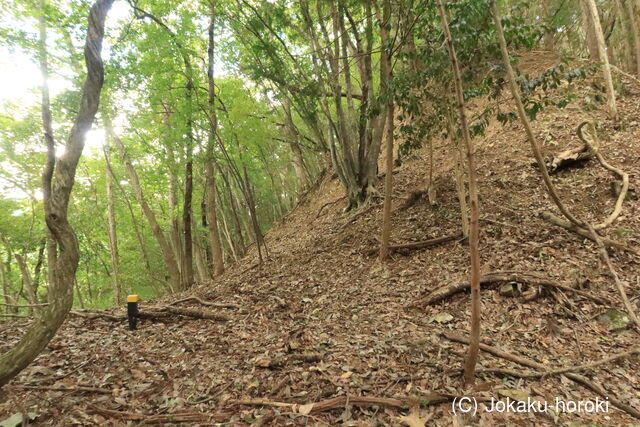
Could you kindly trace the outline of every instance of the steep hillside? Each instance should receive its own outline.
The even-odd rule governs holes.
[[[399,417],[410,413],[434,425],[478,424],[453,416],[449,400],[455,396],[513,396],[517,392],[549,401],[595,399],[596,393],[561,376],[521,379],[504,373],[505,369],[521,372],[524,367],[483,352],[480,359],[480,372],[476,390],[464,392],[459,378],[466,346],[443,338],[444,332],[467,335],[469,314],[469,294],[459,293],[430,306],[420,300],[435,289],[468,280],[468,248],[458,240],[427,248],[394,255],[392,261],[382,266],[369,251],[377,247],[381,215],[381,200],[359,212],[343,214],[343,192],[337,180],[327,175],[267,236],[269,260],[259,266],[251,253],[216,282],[201,285],[191,293],[205,301],[234,304],[235,308],[204,307],[192,300],[179,305],[227,313],[229,321],[197,320],[176,316],[157,321],[141,320],[139,331],[128,332],[123,321],[72,316],[38,360],[0,392],[0,420],[18,411],[34,413],[41,425],[167,423],[239,425],[399,425]],[[543,211],[556,211],[544,191],[520,123],[491,125],[478,143],[482,227],[481,246],[483,271],[530,272],[614,303],[602,305],[575,293],[544,290],[533,296],[536,286],[525,287],[525,296],[509,296],[498,291],[499,284],[483,288],[482,342],[541,363],[550,369],[582,365],[627,350],[638,343],[638,333],[630,328],[612,332],[598,317],[610,308],[624,309],[613,282],[598,257],[595,244],[539,218]],[[632,188],[640,171],[640,83],[625,79],[626,94],[619,102],[623,125],[615,130],[599,109],[592,108],[594,89],[586,83],[576,91],[577,99],[564,110],[546,110],[532,125],[548,156],[579,144],[574,128],[584,119],[599,122],[603,157],[630,174]],[[435,141],[438,206],[431,206],[423,199],[407,204],[408,197],[426,180],[428,163],[426,149],[412,153],[395,172],[393,243],[417,241],[455,234],[460,224],[448,141]],[[606,217],[616,202],[609,185],[616,179],[593,160],[583,167],[564,171],[553,177],[562,197],[576,215],[594,222]],[[629,357],[582,372],[590,381],[604,388],[609,395],[640,411],[640,358]],[[608,414],[481,414],[483,425],[588,425],[634,425],[640,421],[610,406]],[[603,233],[633,247],[640,245],[640,200],[626,200],[622,217]],[[640,295],[638,256],[613,250],[611,257],[637,308]],[[21,324],[2,325],[3,350],[19,337]],[[192,294],[141,303],[141,308],[173,303]],[[313,407],[303,405],[344,396]],[[386,398],[376,402],[358,399],[364,397]]]

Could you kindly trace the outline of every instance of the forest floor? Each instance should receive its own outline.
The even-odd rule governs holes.
[[[467,346],[446,339],[442,333],[469,334],[469,294],[459,293],[430,306],[419,302],[433,290],[468,280],[469,250],[460,240],[401,254],[382,266],[368,251],[377,249],[381,218],[381,200],[357,213],[343,213],[343,192],[337,180],[327,176],[302,202],[266,235],[270,258],[258,266],[255,251],[228,270],[220,280],[198,286],[189,293],[141,303],[141,308],[169,304],[191,295],[210,302],[236,304],[237,308],[211,308],[190,300],[179,305],[228,314],[229,321],[199,320],[176,316],[160,321],[141,320],[137,331],[129,332],[124,322],[71,316],[37,360],[0,392],[0,421],[17,412],[33,413],[35,425],[109,425],[186,422],[191,425],[423,425],[640,425],[640,421],[610,404],[608,413],[491,413],[480,411],[474,419],[453,415],[450,399],[456,396],[523,399],[581,401],[603,397],[561,375],[524,379],[491,370],[536,371],[482,351],[476,388],[464,391],[460,374]],[[481,198],[481,251],[483,272],[506,271],[531,272],[613,302],[603,305],[575,293],[544,290],[532,296],[535,286],[525,287],[525,296],[506,296],[497,291],[500,284],[482,287],[482,342],[543,364],[548,370],[594,362],[638,345],[638,333],[631,328],[612,331],[600,316],[612,307],[624,310],[613,281],[592,242],[542,220],[540,213],[556,210],[545,192],[520,123],[490,125],[485,136],[476,138]],[[615,130],[599,107],[594,109],[594,90],[589,81],[573,84],[577,97],[565,110],[546,109],[532,125],[548,156],[580,144],[574,129],[583,120],[598,121],[604,159],[630,173],[632,189],[640,172],[640,83],[625,79],[626,92],[618,102],[623,124]],[[422,199],[406,207],[408,196],[425,184],[429,152],[424,148],[410,154],[394,173],[393,243],[418,241],[457,233],[460,221],[448,142],[435,141],[437,207]],[[594,223],[604,220],[615,204],[609,185],[617,179],[592,160],[583,167],[563,171],[552,177],[563,199],[575,214]],[[606,393],[640,412],[640,358],[636,355],[580,372],[591,382],[605,389]],[[640,200],[626,200],[622,216],[602,234],[640,248]],[[637,309],[640,295],[640,259],[627,252],[611,251],[611,258]],[[25,326],[16,323],[0,325],[1,351],[18,339]],[[533,58],[534,73],[544,69],[539,58]],[[371,402],[363,397],[385,399]]]

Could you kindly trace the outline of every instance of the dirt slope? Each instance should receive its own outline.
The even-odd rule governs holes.
[[[239,405],[238,400],[261,399],[302,405],[344,395],[355,401],[360,396],[411,399],[422,406],[412,412],[434,425],[465,425],[453,417],[450,403],[433,403],[433,392],[462,395],[460,373],[465,347],[440,337],[446,331],[465,334],[469,326],[468,294],[457,294],[434,306],[407,307],[436,288],[467,280],[468,254],[465,244],[454,242],[402,255],[383,267],[366,251],[377,246],[382,203],[355,214],[343,213],[342,191],[337,181],[328,177],[267,235],[270,259],[260,266],[252,254],[215,282],[200,286],[192,292],[204,300],[237,304],[239,309],[215,309],[232,317],[228,323],[172,317],[162,322],[141,321],[140,330],[129,333],[123,323],[71,316],[55,339],[33,365],[0,391],[0,420],[18,411],[33,412],[39,425],[103,424],[112,425],[181,421],[191,424],[208,424],[241,425],[398,425],[409,409],[341,404],[337,409],[306,414],[311,407]],[[482,219],[482,263],[484,272],[499,270],[531,271],[611,300],[622,309],[615,287],[598,258],[594,244],[544,222],[538,215],[553,209],[532,161],[522,127],[517,122],[506,126],[492,125],[478,142]],[[483,342],[557,368],[584,364],[630,348],[638,343],[638,334],[630,329],[612,332],[596,318],[609,308],[576,295],[544,293],[531,301],[500,295],[494,286],[483,292]],[[630,173],[632,188],[640,171],[640,85],[629,80],[619,108],[623,117],[622,129],[612,129],[599,109],[589,109],[594,90],[587,84],[578,91],[578,99],[564,110],[544,112],[533,125],[548,154],[579,144],[574,129],[584,118],[601,122],[602,156]],[[402,209],[407,197],[426,177],[426,149],[411,155],[395,173],[393,242],[416,241],[455,233],[459,226],[457,201],[446,141],[436,142],[438,206],[432,208],[423,200]],[[615,179],[593,161],[583,168],[564,171],[553,178],[574,213],[591,221],[602,220],[614,206],[609,184]],[[498,396],[498,389],[515,390],[550,401],[594,399],[596,394],[562,377],[523,380],[493,373],[481,374],[474,396]],[[471,425],[567,425],[580,421],[611,425],[638,425],[640,421],[611,407],[607,414],[484,414]],[[586,376],[622,401],[640,410],[640,360],[635,356],[585,372]],[[626,201],[623,214],[604,234],[640,247],[640,201]],[[637,308],[640,292],[638,260],[628,253],[612,252],[612,259]],[[1,348],[6,348],[20,336],[20,325],[0,326]],[[482,352],[480,368],[524,368]],[[142,303],[141,307],[174,302],[177,298]]]

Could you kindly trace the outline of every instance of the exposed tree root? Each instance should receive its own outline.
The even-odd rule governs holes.
[[[559,226],[591,240],[594,240],[593,235],[587,230],[561,218],[549,212],[542,212],[541,217],[552,224]],[[634,248],[628,246],[621,242],[603,237],[600,238],[606,247],[620,250],[628,252],[640,257],[640,251]]]
[[[551,288],[559,289],[576,294],[600,304],[611,305],[612,302],[582,290],[576,289],[555,281],[543,278],[531,272],[497,271],[483,275],[480,281],[481,285],[488,285],[497,282],[519,282]],[[417,302],[411,304],[412,307],[434,304],[456,294],[470,289],[470,283],[466,282],[452,284],[439,288]]]
[[[463,237],[461,232],[451,235],[418,242],[413,242],[404,244],[392,245],[389,246],[389,252],[391,253],[398,252],[403,253],[407,253],[411,251],[422,249],[429,247],[434,246],[456,240],[462,239]],[[365,253],[368,255],[373,255],[377,253],[379,249],[370,249]]]
[[[622,184],[621,190],[619,194],[613,211],[605,221],[592,227],[596,230],[599,230],[607,227],[613,223],[621,213],[623,203],[626,197],[629,186],[629,177],[626,172],[607,163],[597,149],[597,141],[593,142],[589,141],[581,129],[591,123],[588,122],[582,122],[577,129],[578,136],[584,144],[593,154],[604,168],[620,177]]]
[[[640,420],[640,411],[623,402],[612,396],[605,390],[601,387],[593,383],[583,376],[572,373],[566,372],[561,374],[575,382],[580,384],[610,401],[612,405],[634,417]],[[513,354],[503,351],[491,346],[480,343],[480,349],[493,355],[540,371],[546,371],[545,366],[538,362]],[[468,344],[470,339],[446,332],[445,332],[441,335],[448,340],[464,344]],[[514,370],[513,374],[517,374]]]

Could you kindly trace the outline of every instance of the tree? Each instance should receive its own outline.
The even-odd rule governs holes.
[[[48,228],[56,243],[58,252],[55,265],[49,265],[53,272],[48,294],[48,304],[39,314],[39,319],[35,320],[20,341],[0,357],[0,386],[5,384],[32,362],[53,337],[65,318],[73,303],[73,285],[79,259],[79,249],[75,231],[67,220],[67,213],[78,162],[82,154],[86,132],[91,128],[98,107],[104,75],[101,53],[105,17],[114,0],[99,0],[91,6],[84,52],[87,70],[87,74],[82,93],[79,109],[65,146],[65,154],[52,160],[50,151],[43,178],[43,185],[45,220]]]
[[[214,271],[214,275],[221,275],[224,271],[224,263],[222,253],[222,248],[218,226],[217,215],[216,185],[214,168],[213,164],[215,160],[214,155],[215,140],[217,129],[217,117],[215,104],[214,59],[215,2],[211,0],[210,7],[210,22],[208,32],[209,43],[207,52],[209,61],[207,73],[208,79],[208,98],[210,121],[210,128],[208,133],[207,148],[207,157],[205,166],[207,203],[206,202],[207,213],[206,217],[209,230],[209,236],[212,253]]]
[[[618,121],[618,114],[610,66],[607,51],[607,47],[605,41],[595,0],[580,0],[585,14],[584,18],[587,24],[587,31],[592,33],[595,41],[599,58],[602,64],[602,69],[607,95],[607,106],[610,117],[616,122]],[[593,43],[593,39],[590,43],[589,44]],[[593,46],[589,48],[594,49]]]
[[[464,380],[467,385],[473,384],[479,350],[480,336],[480,270],[479,235],[480,231],[479,224],[479,203],[474,152],[475,151],[468,127],[462,83],[456,52],[450,32],[443,0],[438,0],[439,10],[453,72],[456,97],[461,130],[466,147],[467,167],[469,180],[470,220],[469,242],[471,270],[470,276],[471,290],[471,328],[469,348],[464,369]]]

